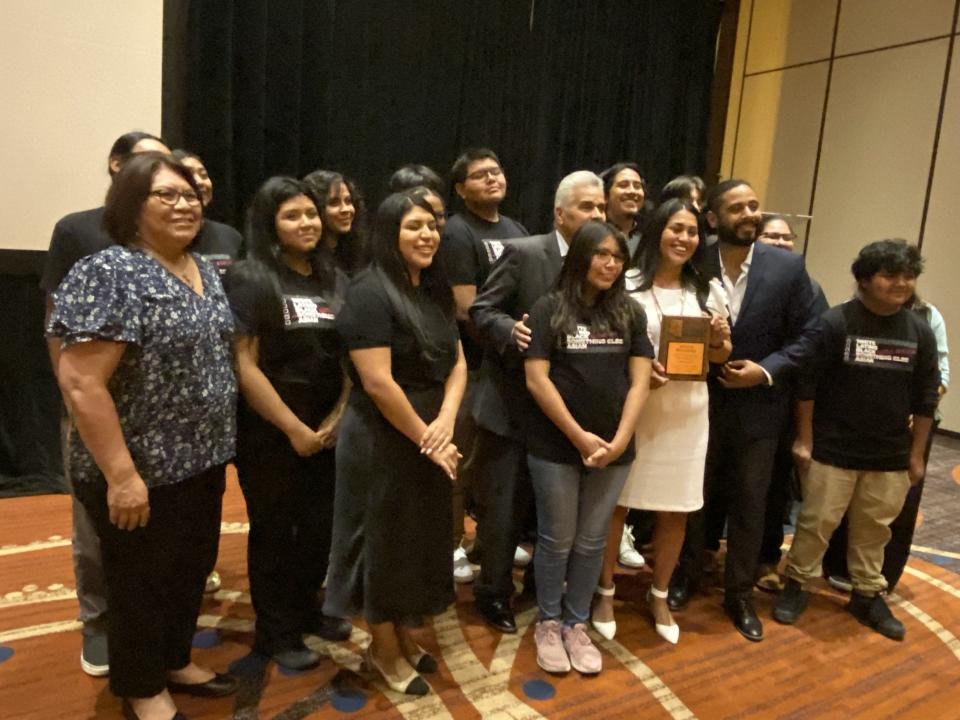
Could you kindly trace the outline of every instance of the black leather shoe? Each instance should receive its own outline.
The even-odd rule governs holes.
[[[752,599],[748,597],[742,597],[729,602],[725,600],[724,608],[736,628],[746,639],[756,642],[763,640],[763,626],[753,607]]]
[[[802,584],[793,578],[788,578],[784,588],[776,600],[772,613],[775,620],[783,624],[791,625],[795,623],[807,606],[809,598],[809,593],[803,589]]]
[[[182,683],[168,680],[167,686],[170,693],[177,693],[186,694],[198,697],[215,698],[227,696],[236,692],[239,686],[238,680],[233,675],[217,673],[214,677],[203,683]]]
[[[885,637],[902,642],[905,636],[905,629],[902,623],[894,617],[883,599],[879,594],[872,596],[865,595],[854,590],[851,595],[851,599],[846,608],[859,622],[871,628]]]
[[[346,619],[324,615],[320,612],[315,625],[311,630],[318,636],[326,640],[333,642],[343,642],[350,638],[353,628],[352,624]]]
[[[300,672],[308,670],[318,666],[321,661],[321,656],[315,651],[306,647],[293,648],[272,654],[271,658],[275,663],[283,668],[296,672]]]
[[[133,709],[132,705],[129,703],[128,699],[124,698],[121,705],[123,715],[125,720],[140,720],[140,718]],[[176,712],[175,715],[170,718],[170,720],[188,720],[188,717],[179,712]]]
[[[679,610],[685,607],[689,602],[691,591],[691,584],[688,578],[684,577],[672,578],[668,588],[667,604],[670,610]]]
[[[517,632],[517,627],[512,610],[508,601],[497,599],[495,600],[476,600],[475,604],[478,611],[486,621],[490,625],[504,633],[512,634]]]

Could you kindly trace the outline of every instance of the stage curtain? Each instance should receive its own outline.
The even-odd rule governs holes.
[[[563,174],[582,168],[597,170],[624,158],[640,163],[653,190],[677,173],[702,170],[706,154],[709,99],[721,3],[716,0],[391,0],[387,2],[336,0],[192,0],[182,32],[167,37],[184,56],[175,87],[165,87],[165,97],[180,93],[169,108],[182,108],[182,117],[166,116],[165,124],[183,134],[170,140],[200,153],[215,180],[217,197],[210,213],[240,227],[250,194],[272,174],[303,175],[317,168],[336,169],[356,178],[372,206],[385,195],[388,177],[401,163],[422,162],[446,175],[460,148],[471,145],[490,146],[502,157],[510,185],[504,210],[538,232],[550,228],[554,187]]]

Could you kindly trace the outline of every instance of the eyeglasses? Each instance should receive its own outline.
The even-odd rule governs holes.
[[[604,264],[612,260],[618,265],[622,265],[626,263],[627,259],[624,255],[606,250],[599,250],[593,253],[594,258],[598,259]]]
[[[760,237],[766,238],[772,240],[785,240],[792,241],[796,239],[797,235],[794,233],[786,233],[766,232],[760,233]]]
[[[473,180],[483,180],[488,177],[495,178],[502,176],[503,172],[499,166],[491,167],[492,168],[481,169],[468,174],[466,179]]]
[[[182,197],[188,205],[193,206],[201,205],[201,198],[192,190],[181,191],[171,188],[159,188],[150,192],[150,195],[156,197],[164,204],[170,206],[175,206]]]

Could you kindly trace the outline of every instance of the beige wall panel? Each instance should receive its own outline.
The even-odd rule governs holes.
[[[960,196],[960,55],[955,49],[952,61],[950,82],[942,125],[937,161],[923,245],[926,268],[917,286],[922,297],[929,299],[943,314],[952,351],[952,389],[942,401],[941,410],[944,416],[942,427],[960,433],[960,364],[957,360],[960,356],[960,283],[957,278],[960,267],[960,242],[957,235],[957,200]]]
[[[891,45],[949,34],[954,10],[954,0],[843,0],[841,8],[837,39],[836,54],[842,54],[870,50]]]
[[[54,222],[66,213],[100,205],[107,187],[106,156],[115,137],[131,129],[159,132],[161,116],[162,4],[156,0],[102,0],[88,3],[57,0],[32,0],[28,2],[0,2],[0,26],[5,36],[0,46],[0,94],[5,111],[0,114],[0,162],[17,170],[0,177],[0,216],[5,220],[1,248],[46,250]]]
[[[837,0],[754,0],[746,69],[748,73],[779,68],[789,65],[828,58],[830,54]]]
[[[868,242],[887,237],[900,236],[915,242],[918,236],[929,169],[947,49],[947,39],[837,60],[831,85],[807,260],[809,273],[820,281],[832,305],[850,296],[854,285],[848,268],[858,249]]]
[[[752,0],[742,0],[739,11],[733,64],[731,72],[731,79],[720,169],[720,178],[704,178],[708,185],[731,175],[735,132],[736,134],[744,68],[746,60],[747,32],[752,4]]]
[[[804,214],[808,212],[828,67],[827,62],[748,77],[744,85],[741,123],[732,175],[749,180],[755,187],[766,209],[783,213]],[[801,222],[794,230],[804,229]]]

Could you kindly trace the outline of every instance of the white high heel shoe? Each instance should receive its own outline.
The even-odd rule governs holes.
[[[615,636],[617,628],[617,624],[615,620],[609,621],[599,621],[591,617],[591,623],[594,629],[604,638],[611,641]],[[615,594],[615,585],[608,588],[604,588],[598,585],[595,592],[599,595],[606,597],[613,597]]]
[[[679,626],[675,623],[668,625],[657,623],[654,614],[654,623],[657,634],[670,643],[676,645],[678,642],[680,634]],[[647,599],[649,605],[651,596],[659,599],[666,600],[669,593],[665,590],[659,590],[651,586],[648,592]]]

